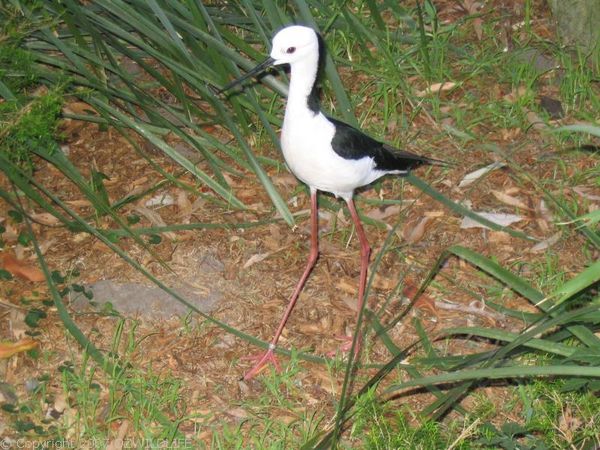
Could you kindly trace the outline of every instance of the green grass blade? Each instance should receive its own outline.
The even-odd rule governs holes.
[[[474,327],[458,327],[454,328],[448,328],[441,331],[438,337],[462,335],[475,336],[486,338],[492,340],[507,342],[512,342],[519,337],[519,334],[498,329]],[[560,356],[567,357],[572,355],[578,348],[560,343],[538,338],[534,338],[523,343],[523,346],[529,348]]]
[[[597,261],[575,277],[565,283],[552,294],[548,297],[555,298],[555,304],[559,305],[578,294],[596,285],[600,280],[600,261]]]
[[[384,394],[388,395],[397,393],[397,391],[408,388],[433,385],[437,384],[458,382],[470,380],[491,379],[513,379],[539,377],[572,377],[570,376],[596,378],[600,378],[600,367],[584,367],[576,365],[523,366],[517,366],[479,369],[467,370],[425,377],[395,384],[385,390]]]

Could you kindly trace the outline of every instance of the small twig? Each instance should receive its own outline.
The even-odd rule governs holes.
[[[480,425],[481,419],[482,418],[477,418],[474,422],[470,424],[467,428],[463,430],[457,438],[448,448],[448,450],[452,450],[453,449],[460,443],[465,439],[473,435],[474,433],[474,428],[475,428]]]

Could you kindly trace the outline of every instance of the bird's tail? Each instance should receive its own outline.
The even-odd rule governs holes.
[[[432,165],[449,167],[455,165],[449,162],[401,150],[388,145],[384,143],[383,148],[389,152],[387,157],[391,157],[393,160],[392,164],[405,165],[408,169],[423,165]]]

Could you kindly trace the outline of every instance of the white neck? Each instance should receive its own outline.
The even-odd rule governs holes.
[[[286,108],[286,115],[291,114],[297,115],[306,112],[313,114],[309,109],[307,103],[308,98],[316,81],[318,66],[318,53],[313,54],[307,56],[307,57],[299,61],[294,62],[291,66],[291,77]]]

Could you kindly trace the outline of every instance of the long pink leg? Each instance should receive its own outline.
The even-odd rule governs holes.
[[[354,203],[352,198],[346,200],[352,218],[357,232],[361,248],[360,252],[361,256],[361,260],[358,295],[358,308],[357,319],[365,301],[365,295],[368,267],[371,250],[359,216],[355,208]],[[359,339],[355,348],[354,356],[356,357],[360,351],[361,345],[361,339],[359,335]]]
[[[305,284],[307,279],[316,263],[319,254],[318,247],[318,216],[317,193],[317,189],[311,189],[311,244],[310,251],[306,267],[296,287],[289,300],[287,307],[280,323],[267,351],[258,360],[255,366],[244,376],[243,380],[249,380],[255,376],[270,362],[275,366],[277,370],[280,370],[279,365],[276,359],[274,352],[279,339],[288,319]]]

